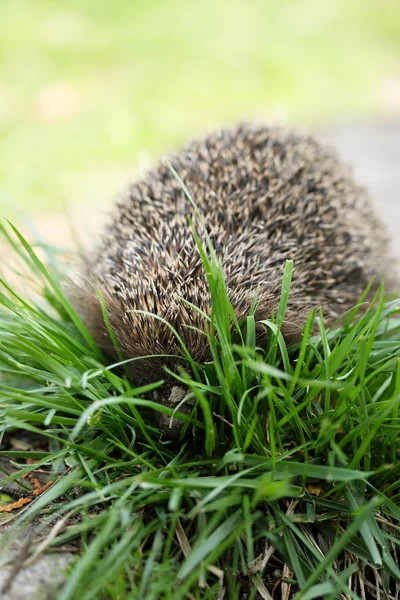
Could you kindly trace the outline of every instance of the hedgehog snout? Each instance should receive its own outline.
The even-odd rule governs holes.
[[[153,392],[153,396],[156,402],[167,407],[174,409],[180,404],[187,394],[188,390],[179,386],[174,386],[166,390],[156,390]],[[178,418],[171,418],[171,416],[155,410],[155,416],[157,424],[164,435],[170,439],[175,440],[179,439],[180,433],[182,429],[184,422]],[[195,402],[194,398],[188,398],[186,402],[179,406],[178,411],[188,415],[191,411]]]

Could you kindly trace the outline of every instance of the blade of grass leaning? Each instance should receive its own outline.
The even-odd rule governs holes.
[[[19,240],[26,252],[32,262],[50,286],[58,300],[66,311],[74,324],[96,356],[100,358],[99,350],[87,328],[78,316],[64,295],[59,286],[41,261],[40,261],[31,247],[19,231],[9,222],[7,222]]]

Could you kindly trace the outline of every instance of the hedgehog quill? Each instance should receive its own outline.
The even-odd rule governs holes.
[[[228,295],[238,320],[247,315],[258,289],[257,320],[268,319],[278,308],[283,270],[287,258],[294,261],[293,282],[282,332],[288,341],[298,341],[306,318],[313,307],[322,306],[326,322],[330,324],[347,310],[353,307],[374,276],[374,289],[380,282],[389,257],[386,232],[366,191],[355,182],[350,171],[338,158],[335,152],[309,135],[285,128],[242,124],[234,128],[222,130],[190,143],[168,159],[189,191],[200,213],[224,271]],[[131,185],[126,195],[116,206],[99,244],[85,264],[86,283],[77,286],[73,294],[74,304],[99,345],[106,353],[115,358],[116,352],[104,321],[95,287],[104,298],[111,325],[124,358],[150,357],[131,363],[132,377],[140,385],[165,378],[165,366],[176,373],[182,361],[179,344],[172,331],[162,320],[169,322],[181,337],[194,360],[201,363],[210,359],[205,332],[206,322],[200,311],[193,310],[182,298],[209,315],[210,296],[200,255],[194,239],[190,221],[193,216],[193,209],[181,186],[165,162],[159,162],[145,178]],[[174,408],[184,397],[186,392],[171,380],[155,397],[158,402]],[[179,422],[169,429],[169,419],[159,413],[159,424],[164,433],[172,437],[179,435]],[[394,289],[397,284],[394,274],[386,273],[386,289]],[[146,311],[155,315],[139,314],[135,310]]]

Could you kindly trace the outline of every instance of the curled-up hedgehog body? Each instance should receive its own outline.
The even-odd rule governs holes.
[[[180,152],[170,157],[169,162],[186,186],[198,210],[224,272],[228,297],[239,321],[249,313],[257,292],[256,320],[268,319],[278,309],[284,265],[287,259],[294,260],[293,280],[282,332],[288,341],[298,340],[308,314],[313,307],[322,306],[326,323],[331,324],[356,303],[374,277],[373,289],[380,283],[388,261],[387,236],[367,194],[353,179],[351,173],[332,150],[308,135],[284,128],[242,125],[191,142]],[[120,352],[127,358],[150,357],[130,363],[133,377],[139,385],[165,378],[165,366],[176,373],[182,356],[180,345],[173,331],[178,333],[195,362],[202,363],[210,359],[209,346],[205,334],[211,304],[206,275],[192,229],[192,220],[201,237],[201,225],[183,188],[166,162],[160,162],[141,180],[133,184],[117,206],[98,246],[86,262],[86,280],[74,294],[77,308],[100,347],[114,357],[115,347],[106,328],[96,289],[103,297]],[[179,389],[172,384],[157,397],[159,402],[171,406],[182,399]],[[388,288],[394,287],[394,278],[386,272]]]

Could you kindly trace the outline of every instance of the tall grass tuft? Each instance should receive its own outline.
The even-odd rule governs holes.
[[[190,369],[177,375],[190,389],[196,401],[196,411],[181,417],[186,421],[179,444],[163,439],[155,424],[153,410],[172,411],[153,402],[151,392],[158,384],[135,388],[119,364],[109,364],[62,292],[57,260],[44,261],[13,226],[1,226],[2,243],[12,254],[13,271],[3,275],[0,297],[0,457],[8,462],[0,487],[18,484],[24,492],[29,486],[24,475],[40,468],[55,483],[14,515],[2,540],[1,560],[7,564],[10,545],[22,528],[35,519],[38,540],[29,547],[28,559],[43,551],[74,547],[77,552],[57,597],[61,600],[104,598],[156,599],[327,598],[397,598],[399,571],[400,491],[399,453],[400,345],[399,299],[387,302],[382,287],[366,310],[353,309],[339,328],[325,328],[322,310],[313,311],[304,325],[300,343],[288,348],[280,332],[290,291],[292,263],[288,262],[282,275],[282,294],[278,313],[262,324],[255,323],[255,303],[245,321],[237,323],[225,286],[222,269],[211,249],[197,239],[210,289],[212,309],[206,335],[213,359],[209,364],[198,365],[196,378]],[[16,449],[10,439],[35,440],[37,449]],[[268,343],[257,345],[256,326],[268,330]]]

